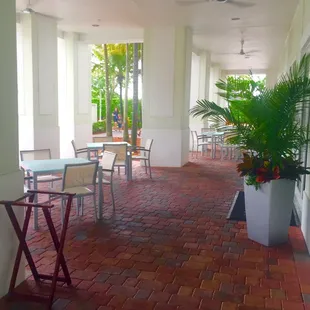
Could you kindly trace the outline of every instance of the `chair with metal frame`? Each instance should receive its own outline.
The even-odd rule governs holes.
[[[114,166],[118,168],[118,174],[120,174],[120,167],[124,167],[125,169],[125,174],[128,173],[128,164],[129,166],[128,159],[128,154],[127,156],[128,150],[128,146],[127,142],[123,142],[125,143],[111,144],[105,144],[103,147],[103,151],[107,151],[113,153],[114,153],[117,155],[116,159],[115,164]]]
[[[96,137],[97,136],[93,137],[93,143],[98,143],[113,142],[113,137],[103,136],[105,137],[101,136],[98,136]],[[98,150],[96,151],[95,152],[96,160],[99,160],[102,156],[103,151],[102,150]]]
[[[36,150],[22,150],[20,151],[20,155],[21,161],[40,160],[52,159],[51,153],[51,149],[38,149]],[[62,176],[52,175],[39,175],[37,178],[37,182],[40,183],[48,182],[53,184],[53,182],[58,181],[62,179]],[[32,177],[28,171],[26,171],[25,175],[29,189],[30,189],[31,182],[33,181]]]
[[[203,141],[205,140],[205,136],[197,134],[197,131],[191,131],[192,143],[192,157],[194,152],[195,147],[196,145],[196,159],[198,156],[198,150],[201,145],[202,149],[202,155],[204,151],[204,147],[208,147],[206,146],[211,145],[211,142],[207,141]]]
[[[134,155],[132,156],[132,160],[143,160],[144,162],[146,175],[147,174],[149,169],[150,178],[152,179],[151,166],[150,160],[152,144],[153,144],[153,139],[147,139],[144,147],[136,147],[132,149],[135,151],[140,151],[140,155]]]
[[[69,164],[65,165],[64,169],[63,180],[61,187],[55,188],[51,188],[52,191],[70,193],[70,194],[74,193],[77,200],[77,205],[76,212],[77,216],[79,215],[83,215],[84,207],[84,197],[89,196],[93,197],[95,221],[97,220],[96,197],[96,177],[97,175],[99,162],[98,161],[94,162],[89,162],[78,164]],[[63,223],[64,216],[64,212],[63,208],[65,201],[65,197],[63,197],[61,203],[61,222]],[[92,185],[92,189],[88,188]]]
[[[107,142],[113,142],[113,137],[103,136],[105,137],[99,136],[95,136],[93,137],[93,141],[94,143]]]
[[[88,149],[86,148],[79,148],[79,149],[77,148],[74,140],[71,140],[72,148],[73,146],[74,154],[75,158],[81,157],[84,158],[88,158]],[[85,156],[78,156],[82,154],[85,154]]]
[[[102,183],[104,185],[110,185],[110,190],[112,201],[113,209],[115,212],[115,202],[114,193],[113,180],[114,166],[116,161],[117,155],[117,154],[108,151],[104,151],[102,155],[101,161],[101,165],[103,174]],[[98,183],[98,179],[96,182]]]

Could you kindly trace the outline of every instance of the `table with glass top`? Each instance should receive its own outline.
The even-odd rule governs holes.
[[[38,190],[38,184],[37,180],[39,175],[43,175],[59,173],[63,173],[66,164],[75,164],[88,163],[89,160],[82,158],[69,158],[67,159],[56,159],[38,160],[22,161],[21,165],[24,170],[31,173],[33,177],[33,186],[34,190]],[[102,218],[103,198],[103,186],[98,186],[99,201],[98,202],[98,214],[99,212],[98,218],[100,219]],[[34,229],[38,229],[38,209],[34,207]],[[102,184],[102,170],[101,166],[98,166],[98,184]]]
[[[131,181],[132,179],[132,161],[131,144],[128,143],[123,141],[119,141],[121,142],[97,142],[87,143],[88,155],[89,160],[91,151],[97,151],[102,150],[104,149],[104,145],[112,145],[110,146],[116,145],[120,145],[127,144],[127,165],[128,169],[127,176],[127,181]]]

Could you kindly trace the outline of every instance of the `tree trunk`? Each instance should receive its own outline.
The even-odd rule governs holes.
[[[132,131],[131,135],[132,141],[132,145],[135,146],[137,145],[137,135],[138,115],[138,88],[139,70],[138,66],[139,62],[139,43],[134,43],[133,48],[133,100],[133,108],[132,127]]]
[[[109,74],[108,51],[107,44],[104,44],[104,53],[105,73],[105,89],[106,109],[106,132],[107,136],[111,137],[112,135],[112,124],[111,105],[110,87],[109,78]]]
[[[128,125],[128,95],[129,77],[129,45],[127,42],[126,47],[126,68],[125,85],[125,89],[124,106],[123,125],[124,125],[123,136],[123,140],[129,142]]]
[[[120,113],[122,117],[123,118],[124,118],[124,114],[123,101],[122,90],[123,92],[123,86],[122,84],[123,82],[121,78],[119,85],[120,89]]]

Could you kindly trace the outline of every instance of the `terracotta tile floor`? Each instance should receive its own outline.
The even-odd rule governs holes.
[[[127,183],[123,174],[115,176],[116,212],[112,213],[108,188],[104,191],[106,199],[104,218],[102,222],[95,224],[93,220],[93,210],[90,203],[86,203],[84,216],[77,218],[73,209],[65,250],[65,254],[73,281],[73,287],[61,286],[57,287],[56,298],[53,309],[90,309],[110,310],[115,309],[171,310],[175,309],[242,310],[258,310],[262,309],[277,310],[302,310],[310,309],[310,264],[300,230],[296,228],[290,229],[290,243],[279,247],[266,248],[248,240],[245,223],[226,221],[226,215],[236,191],[243,186],[235,171],[235,162],[204,159],[194,160],[184,167],[173,169],[155,168],[153,180],[148,179],[142,168],[136,166],[134,172],[134,182]],[[41,216],[41,227],[39,232],[29,230],[28,242],[40,271],[52,272],[55,255],[50,238]],[[46,293],[46,285],[36,285],[30,276],[18,289],[41,294]],[[22,303],[7,304],[4,299],[0,303],[0,309],[43,309],[39,306]],[[59,230],[59,213],[56,209],[52,215]]]

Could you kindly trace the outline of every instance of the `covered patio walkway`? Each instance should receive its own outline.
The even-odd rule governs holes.
[[[93,209],[90,203],[86,204],[84,217],[75,218],[73,210],[67,237],[65,252],[73,282],[73,287],[58,287],[53,309],[93,310],[138,309],[171,310],[175,309],[242,310],[278,309],[287,310],[310,310],[310,262],[299,227],[290,229],[290,243],[280,247],[266,248],[248,240],[245,223],[225,220],[236,190],[242,189],[242,181],[235,171],[235,162],[214,160],[205,157],[197,160],[193,160],[182,168],[154,168],[154,180],[149,180],[142,167],[136,166],[134,170],[134,182],[127,183],[123,174],[115,176],[116,211],[113,215],[108,190],[105,191],[105,221],[95,224],[93,220]],[[55,256],[51,240],[42,218],[40,231],[30,231],[28,241],[40,270],[52,272]],[[36,286],[30,276],[18,289],[43,294],[48,287]],[[23,304],[7,305],[3,299],[0,303],[0,309],[41,309],[40,306]],[[52,215],[60,230],[59,214],[57,209]]]

